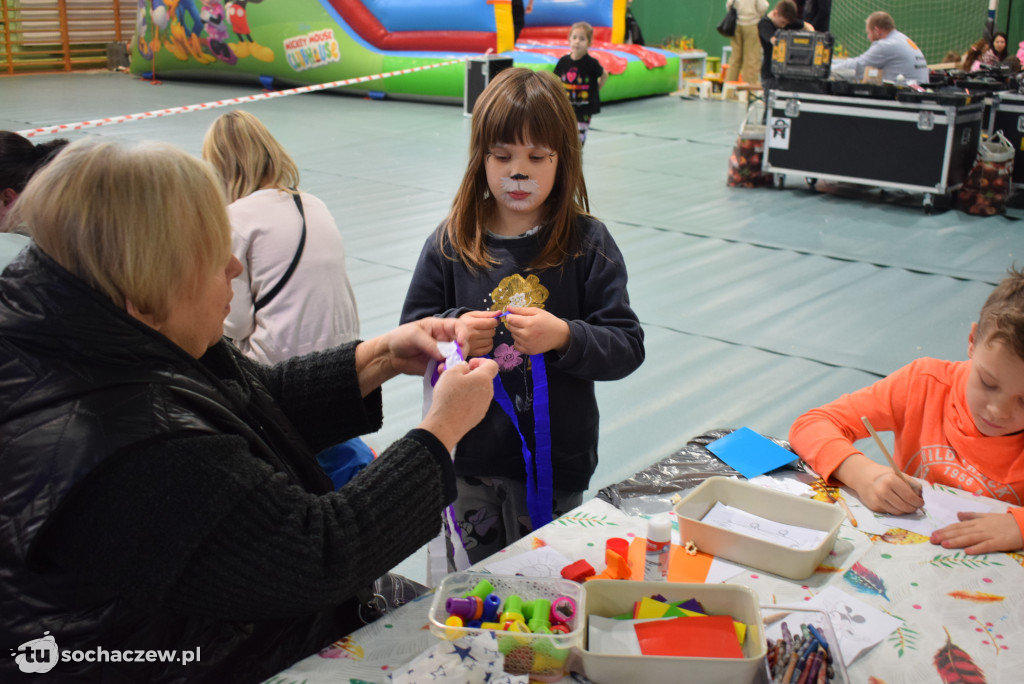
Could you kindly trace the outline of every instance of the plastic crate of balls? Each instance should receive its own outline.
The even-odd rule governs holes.
[[[584,598],[581,585],[566,579],[495,575],[467,572],[458,572],[446,576],[437,588],[430,609],[429,618],[431,632],[443,639],[453,640],[467,635],[492,632],[504,657],[505,673],[555,680],[561,678],[571,647],[581,645],[584,625]]]

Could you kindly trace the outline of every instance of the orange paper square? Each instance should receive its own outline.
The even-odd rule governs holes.
[[[700,551],[693,555],[688,554],[684,547],[672,544],[670,548],[668,580],[673,582],[696,583],[705,583],[714,556]]]

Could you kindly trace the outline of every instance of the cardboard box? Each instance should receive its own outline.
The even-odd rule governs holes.
[[[582,587],[578,583],[560,578],[542,578],[519,576],[508,576],[469,572],[458,572],[447,575],[436,589],[429,612],[429,625],[432,633],[443,639],[453,639],[469,634],[491,631],[498,639],[498,647],[505,656],[505,673],[521,675],[528,674],[532,677],[549,681],[561,679],[571,648],[582,643],[585,622],[582,616],[585,607]],[[449,615],[446,609],[447,598],[462,597],[475,588],[482,579],[493,585],[493,593],[501,599],[502,605],[499,613],[505,609],[505,603],[510,595],[516,595],[525,602],[537,599],[553,600],[568,596],[576,605],[576,614],[567,624],[569,632],[551,634],[504,631],[465,627],[454,627],[444,624]]]
[[[675,505],[682,544],[692,540],[699,550],[727,560],[792,579],[800,580],[809,577],[832,549],[845,514],[839,506],[768,489],[739,480],[718,476],[709,478]],[[778,523],[826,532],[826,538],[813,549],[801,550],[705,523],[700,521],[717,502]]]
[[[754,681],[756,675],[765,668],[766,644],[761,614],[757,596],[753,590],[740,585],[607,580],[590,580],[584,586],[585,616],[611,617],[632,611],[634,603],[642,598],[658,594],[673,602],[696,598],[710,615],[727,615],[747,625],[742,658],[711,658],[672,656],[619,655],[592,653],[586,647],[586,640],[580,654],[586,676],[596,684],[621,684],[625,682],[641,682],[645,684],[696,682],[703,684],[743,684]]]

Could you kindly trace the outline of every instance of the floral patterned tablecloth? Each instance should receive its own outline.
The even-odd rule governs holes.
[[[844,522],[832,553],[810,578],[800,583],[749,568],[727,581],[752,587],[764,603],[793,604],[809,600],[826,587],[835,587],[872,606],[901,620],[901,626],[854,661],[849,668],[850,681],[895,684],[970,682],[974,684],[1024,681],[1024,554],[993,554],[973,556],[931,545],[925,537],[895,529],[880,535],[869,535]],[[274,684],[361,683],[386,684],[390,673],[437,643],[428,626],[429,594],[342,639],[268,680]],[[583,558],[600,571],[603,567],[606,538],[644,536],[647,520],[628,515],[600,499],[591,500],[476,566],[480,567],[540,546],[551,546],[573,561]]]

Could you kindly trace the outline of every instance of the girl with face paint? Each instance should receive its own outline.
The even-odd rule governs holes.
[[[624,260],[608,229],[590,214],[582,168],[576,118],[558,80],[551,73],[515,68],[500,72],[474,106],[468,166],[448,217],[426,241],[407,294],[401,320],[430,316],[459,317],[469,330],[464,356],[492,356],[500,365],[495,397],[483,422],[459,443],[455,451],[458,497],[453,510],[461,532],[450,543],[465,545],[470,562],[477,562],[580,503],[597,463],[598,418],[594,381],[619,379],[633,372],[644,359],[643,332],[629,301]]]

